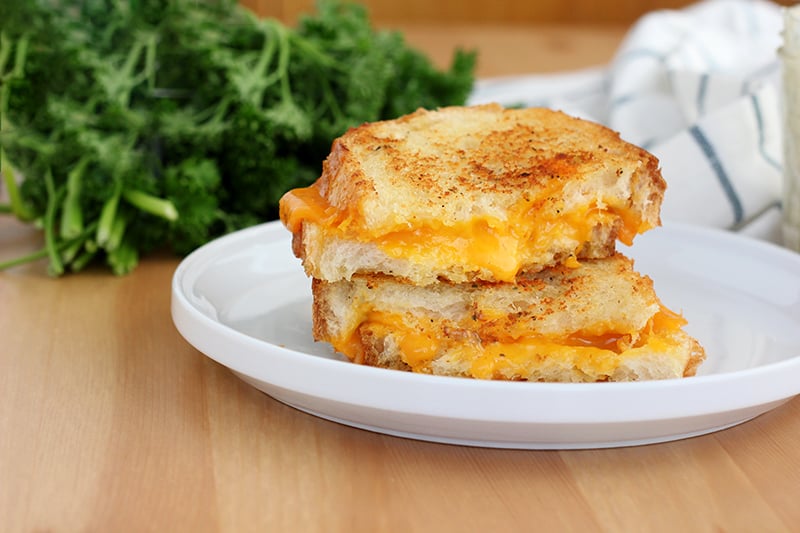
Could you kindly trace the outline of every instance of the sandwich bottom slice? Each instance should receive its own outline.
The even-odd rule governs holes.
[[[348,280],[332,282],[312,280],[314,339],[330,343],[334,349],[360,364],[439,375],[487,379],[568,382],[627,381],[676,378],[694,375],[706,355],[698,342],[682,330],[686,320],[662,305],[655,293],[651,279],[636,272],[630,259],[618,253],[610,257],[583,261],[578,267],[557,266],[536,273],[520,275],[515,283],[481,282],[455,284],[443,282],[422,286],[384,275],[358,275]]]

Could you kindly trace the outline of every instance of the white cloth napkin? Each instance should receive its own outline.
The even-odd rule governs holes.
[[[609,65],[583,71],[551,76],[526,76],[478,81],[469,103],[498,102],[507,105],[546,106],[600,122],[621,133],[622,138],[647,149],[659,158],[668,189],[662,209],[662,218],[738,231],[752,236],[780,243],[780,200],[782,189],[782,165],[781,64],[777,53],[782,43],[782,7],[765,1],[741,0],[706,0],[681,10],[657,10],[641,18],[630,30]]]

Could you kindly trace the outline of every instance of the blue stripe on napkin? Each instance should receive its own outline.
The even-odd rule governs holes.
[[[734,225],[739,224],[744,219],[744,211],[741,201],[732,184],[714,148],[706,136],[696,124],[689,128],[689,132],[699,146],[709,163],[721,185],[725,194],[729,201],[733,210],[734,220]]]
[[[750,99],[753,107],[758,133],[758,140],[759,152],[761,156],[766,162],[777,170],[782,172],[782,164],[777,161],[767,153],[765,145],[766,139],[764,128],[764,121],[760,103],[757,94],[751,94]]]

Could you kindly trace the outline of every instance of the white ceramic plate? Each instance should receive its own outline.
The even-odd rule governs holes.
[[[290,249],[290,235],[277,221],[244,230],[213,241],[188,256],[175,271],[172,287],[172,316],[177,329],[196,349],[234,371],[242,379],[280,401],[326,419],[387,434],[447,443],[494,447],[545,449],[608,447],[653,443],[700,435],[741,423],[780,405],[800,392],[800,255],[766,243],[720,231],[670,224],[641,236],[625,253],[635,258],[637,270],[652,277],[663,303],[684,313],[689,322],[688,331],[706,347],[707,359],[695,378],[631,383],[570,384],[484,381],[413,374],[351,364],[311,337],[310,284]]]

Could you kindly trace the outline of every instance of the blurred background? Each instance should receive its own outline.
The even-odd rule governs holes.
[[[613,2],[599,2],[592,0],[538,0],[533,2],[514,0],[413,0],[365,0],[359,3],[367,6],[376,25],[383,25],[451,22],[455,24],[471,23],[490,24],[494,23],[535,24],[591,24],[628,25],[648,11],[665,8],[681,8],[694,2],[686,0],[628,0]],[[261,15],[274,17],[289,23],[294,23],[299,15],[313,10],[315,0],[242,0],[242,4],[246,5]],[[787,5],[796,3],[788,0],[781,0],[778,4]]]
[[[371,23],[376,27],[401,31],[408,44],[425,52],[440,69],[448,66],[456,47],[480,51],[475,73],[479,78],[521,74],[564,72],[607,63],[632,24],[645,13],[659,9],[678,9],[696,3],[689,0],[632,0],[598,2],[591,0],[543,0],[531,1],[509,0],[365,0],[357,2],[368,8]],[[315,0],[241,0],[242,4],[263,16],[276,18],[292,26],[302,14],[314,12]],[[499,52],[508,49],[525,50],[525,54],[510,54]],[[794,4],[789,0],[778,0],[779,5]]]

